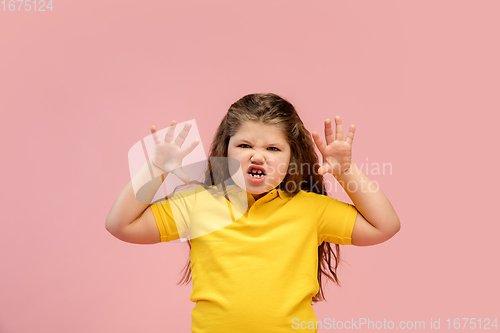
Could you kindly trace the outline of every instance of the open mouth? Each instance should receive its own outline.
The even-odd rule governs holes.
[[[248,174],[255,178],[261,178],[265,176],[266,174],[264,169],[260,167],[255,166],[251,166],[249,169]]]

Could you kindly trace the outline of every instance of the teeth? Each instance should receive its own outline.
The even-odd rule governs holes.
[[[262,170],[252,169],[250,172],[250,174],[254,177],[260,177],[264,176],[264,172],[263,174]]]

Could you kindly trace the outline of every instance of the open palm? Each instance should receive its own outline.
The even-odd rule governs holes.
[[[155,145],[152,160],[155,165],[165,171],[174,173],[176,176],[184,182],[189,182],[189,177],[182,168],[182,159],[192,152],[199,142],[199,140],[194,140],[183,148],[182,146],[192,126],[190,122],[187,122],[182,130],[174,141],[174,132],[177,121],[172,121],[166,133],[164,141],[162,140],[156,130],[155,126],[151,126],[151,131]]]
[[[325,137],[326,143],[322,140],[317,132],[312,132],[313,139],[323,158],[323,163],[318,172],[322,175],[326,173],[330,173],[334,175],[338,175],[350,168],[352,152],[352,143],[354,136],[355,126],[351,125],[349,132],[345,140],[343,138],[343,132],[341,120],[339,116],[335,116],[336,130],[336,134],[333,130],[330,118],[325,120]]]

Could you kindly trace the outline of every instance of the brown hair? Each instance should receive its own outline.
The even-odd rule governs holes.
[[[228,111],[222,120],[215,134],[210,148],[209,165],[205,174],[205,185],[219,184],[230,178],[226,159],[213,157],[227,157],[229,140],[238,130],[245,121],[252,121],[276,125],[284,132],[291,149],[289,169],[284,179],[278,188],[292,195],[297,194],[301,190],[326,195],[323,177],[317,172],[319,168],[318,158],[315,153],[310,134],[302,122],[293,105],[284,99],[272,93],[267,94],[250,94],[243,97],[231,105]],[[323,242],[318,248],[318,273],[319,291],[312,299],[313,303],[325,300],[322,282],[322,277],[326,277],[339,285],[337,270],[340,260],[340,250],[339,245],[335,243],[335,252],[331,247],[329,242]],[[191,280],[190,259],[183,270],[184,274],[179,284],[188,284]],[[301,166],[308,165],[306,172],[290,172],[290,165]],[[301,184],[290,189],[285,184]],[[332,256],[335,264],[331,265]],[[192,244],[188,239],[190,249]]]

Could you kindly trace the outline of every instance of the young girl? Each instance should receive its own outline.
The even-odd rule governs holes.
[[[324,277],[339,283],[336,271],[339,261],[339,244],[372,245],[386,241],[399,231],[400,222],[392,206],[384,194],[351,161],[351,148],[354,135],[353,125],[344,141],[340,117],[335,117],[336,134],[332,128],[330,119],[325,121],[325,143],[315,131],[311,137],[291,103],[274,94],[252,94],[243,97],[231,106],[218,128],[211,146],[210,167],[206,173],[205,181],[194,190],[184,192],[175,200],[169,197],[150,205],[139,202],[134,195],[132,184],[127,184],[116,200],[106,220],[106,229],[116,237],[124,241],[143,244],[174,240],[187,235],[191,247],[190,264],[184,277],[186,282],[192,271],[193,288],[190,299],[196,304],[192,312],[192,333],[247,332],[288,332],[305,329],[309,332],[317,332],[309,323],[317,323],[311,303],[324,300],[323,287]],[[156,148],[149,166],[136,176],[148,178],[151,169],[158,176],[147,184],[151,199],[170,170],[186,183],[190,179],[182,170],[182,159],[194,149],[198,141],[182,147],[190,127],[188,123],[174,142],[173,136],[174,120],[162,141],[153,125],[152,131]],[[332,173],[351,198],[354,206],[327,197],[323,180],[324,173]],[[227,164],[227,158],[238,160],[245,177],[235,177]],[[193,227],[196,223],[205,225],[217,225],[193,236]],[[221,212],[229,207],[230,223],[217,223],[221,218]],[[314,151],[313,140],[324,158],[321,166]],[[335,251],[331,248],[330,243],[335,244]]]

